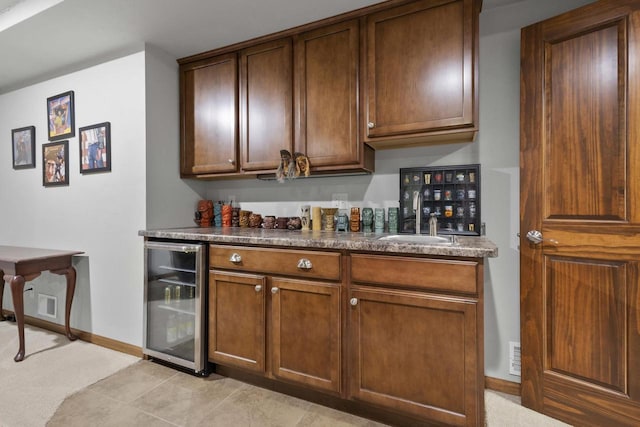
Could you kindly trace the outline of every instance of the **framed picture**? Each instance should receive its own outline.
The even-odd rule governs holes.
[[[30,126],[12,130],[13,169],[35,168],[35,126]]]
[[[42,148],[43,180],[43,184],[45,187],[54,186],[63,186],[69,184],[68,167],[68,141],[60,141],[51,143],[43,144]]]
[[[80,174],[111,171],[110,125],[110,121],[89,126],[79,128],[80,158]]]
[[[47,98],[48,133],[48,140],[53,141],[68,138],[75,136],[74,109],[74,91],[69,91],[64,93]]]

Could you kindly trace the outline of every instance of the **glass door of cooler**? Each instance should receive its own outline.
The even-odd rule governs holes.
[[[198,244],[172,243],[147,241],[145,245],[145,273],[144,354],[192,369],[197,373],[204,372],[206,364],[204,338],[204,287],[205,246]]]

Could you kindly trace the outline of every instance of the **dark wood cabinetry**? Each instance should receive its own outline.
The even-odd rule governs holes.
[[[308,156],[315,172],[330,171],[357,169],[373,170],[373,149],[360,141],[358,130],[358,76],[360,60],[359,55],[359,20],[352,20],[303,33],[296,37],[295,49],[295,73],[296,151],[304,153]]]
[[[337,394],[341,393],[341,317],[340,254],[290,250],[277,251],[272,249],[212,245],[210,250],[209,337],[209,360],[215,363],[245,369],[256,373]],[[316,278],[333,279],[337,282],[320,281]],[[257,274],[253,272],[272,273],[274,270],[280,274]]]
[[[407,413],[419,418],[434,420],[451,425],[475,425],[479,417],[477,395],[478,386],[476,367],[465,359],[477,357],[476,310],[475,301],[453,298],[447,298],[416,292],[405,292],[367,287],[352,287],[350,291],[351,309],[349,314],[350,348],[350,397]]]
[[[183,177],[205,174],[224,173],[233,173],[238,171],[237,127],[238,79],[236,54],[232,53],[186,64],[180,66],[181,110],[181,159],[180,172]]]
[[[320,391],[351,405],[359,405],[420,422],[473,426],[480,424],[484,417],[483,312],[483,260],[473,258],[447,259],[418,256],[393,256],[365,253],[348,253],[219,245],[212,244],[210,248],[209,339],[209,361],[226,367],[239,368],[261,376]]]
[[[254,176],[274,173],[279,165],[281,149],[305,153],[310,159],[311,173],[373,172],[375,161],[373,148],[388,148],[414,144],[473,140],[477,131],[477,58],[478,16],[481,2],[477,0],[421,0],[387,2],[278,33],[179,60],[181,67],[181,118],[183,125],[181,144],[181,171],[183,177],[211,178],[229,176]]]
[[[378,405],[422,419],[426,419],[450,425],[477,426],[484,420],[483,391],[483,355],[482,264],[471,260],[460,261],[358,254],[351,254],[351,284],[348,295],[349,301],[348,323],[349,337],[349,394],[350,398]]]
[[[272,374],[277,378],[295,382],[318,389],[337,393],[341,392],[341,327],[340,304],[341,288],[339,283],[315,282],[274,277],[271,282],[271,326]]]
[[[290,38],[286,38],[248,48],[240,52],[240,121],[241,167],[243,171],[254,171],[273,172],[279,166],[281,148],[292,152],[293,142],[293,100],[292,87],[293,83],[292,42]]]
[[[389,148],[415,142],[434,141],[472,141],[477,131],[478,110],[477,99],[477,41],[479,4],[472,0],[456,0],[444,1],[422,0],[386,10],[367,16],[366,59],[366,75],[361,83],[366,111],[362,116],[365,140],[377,148]]]
[[[267,281],[265,276],[248,274],[214,271],[210,271],[209,284],[209,360],[218,363],[227,364],[260,373],[265,371],[266,361],[265,356],[266,328],[265,318]]]

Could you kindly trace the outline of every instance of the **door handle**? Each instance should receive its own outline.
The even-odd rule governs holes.
[[[552,239],[545,239],[540,231],[536,230],[529,230],[531,231],[527,232],[526,238],[532,243],[537,245],[545,241],[553,244],[557,244],[560,243],[556,240]]]

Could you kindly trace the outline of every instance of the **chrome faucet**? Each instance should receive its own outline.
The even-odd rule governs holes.
[[[416,234],[421,234],[421,227],[422,205],[422,196],[420,191],[413,191],[413,208],[416,213],[416,218],[415,222],[416,228]]]
[[[435,213],[430,214],[429,225],[429,235],[432,236],[437,236],[437,217]]]

